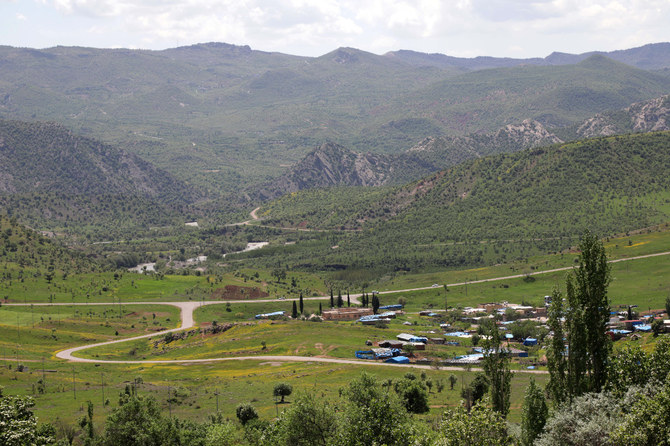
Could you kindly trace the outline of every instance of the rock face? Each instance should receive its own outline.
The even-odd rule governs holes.
[[[670,95],[635,104],[626,109],[631,116],[633,130],[637,132],[646,132],[670,130]]]
[[[670,130],[670,95],[666,95],[658,98],[633,104],[629,107],[623,110],[599,114],[592,118],[587,120],[577,128],[576,133],[578,138],[585,138],[603,136],[607,136],[624,133],[637,132],[649,132]]]
[[[386,183],[394,169],[390,157],[385,155],[356,153],[336,144],[326,143],[311,152],[288,172],[280,177],[264,185],[259,192],[260,198],[265,199],[275,198],[284,194],[294,192],[305,189],[335,186],[379,186]]]
[[[517,144],[522,147],[528,148],[564,142],[554,134],[550,132],[538,121],[528,119],[519,124],[511,124],[496,132],[494,139],[500,144],[509,143]]]

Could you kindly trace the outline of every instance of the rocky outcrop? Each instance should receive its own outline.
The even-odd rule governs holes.
[[[510,124],[496,132],[494,139],[499,143],[513,143],[525,148],[530,148],[542,145],[546,145],[564,142],[554,134],[550,132],[539,122],[534,120],[527,119],[519,124]]]
[[[662,97],[653,99],[649,101],[634,104],[626,110],[630,113],[633,131],[638,132],[646,132],[670,130],[670,94]]]
[[[258,193],[260,199],[271,199],[289,193],[311,188],[319,188],[335,186],[378,186],[386,184],[394,169],[390,156],[367,153],[356,153],[336,144],[326,143],[317,148],[309,154],[282,176],[264,185]]]
[[[635,132],[649,132],[670,130],[670,95],[660,97],[633,104],[629,107],[622,110],[599,114],[585,121],[577,127],[576,136],[580,138],[587,138]]]

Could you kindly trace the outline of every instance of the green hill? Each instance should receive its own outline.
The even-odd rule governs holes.
[[[302,57],[258,51],[242,46],[211,43],[160,51],[58,47],[41,50],[0,47],[0,118],[59,122],[76,132],[127,149],[183,181],[200,186],[213,194],[236,192],[277,177],[327,140],[361,153],[402,153],[426,138],[486,133],[533,118],[548,127],[573,125],[600,112],[666,94],[670,89],[670,78],[622,64],[597,55],[572,66],[524,66],[464,72],[462,67],[422,66],[392,55],[380,56],[350,48],[341,48],[320,57]]]
[[[347,268],[370,267],[390,270],[500,263],[510,259],[537,253],[565,249],[586,229],[606,235],[642,228],[667,221],[670,217],[670,132],[661,132],[594,139],[472,160],[405,186],[385,189],[337,188],[299,193],[277,200],[261,210],[267,225],[298,225],[304,227],[360,230],[337,235],[337,250],[324,246],[322,251],[311,255],[310,265],[343,265]],[[296,263],[306,262],[307,254],[294,248]]]
[[[4,268],[0,276],[0,291],[4,282],[10,282],[14,280],[20,280],[22,274],[45,274],[58,272],[65,273],[79,273],[99,270],[100,266],[95,260],[87,257],[80,253],[64,248],[55,241],[39,233],[17,223],[15,219],[0,214],[0,264]]]
[[[109,237],[122,228],[145,228],[176,222],[183,223],[188,207],[202,197],[198,191],[136,156],[114,147],[92,139],[78,136],[58,124],[48,123],[30,123],[15,121],[0,121],[0,202],[7,213],[18,217],[20,221],[37,228],[67,232],[77,228],[107,228],[103,237]]]

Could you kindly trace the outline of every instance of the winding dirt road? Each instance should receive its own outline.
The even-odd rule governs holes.
[[[181,325],[177,328],[162,331],[128,338],[85,345],[67,349],[56,352],[56,357],[67,361],[83,363],[112,364],[193,364],[246,360],[288,362],[329,363],[394,367],[410,367],[428,369],[432,367],[428,365],[406,364],[390,364],[364,360],[316,357],[288,356],[259,356],[225,357],[202,359],[144,360],[109,360],[91,359],[76,357],[74,353],[90,348],[121,343],[158,336],[191,328],[195,325],[193,317],[194,310],[204,305],[209,305],[231,303],[250,303],[248,300],[231,301],[145,302],[127,302],[122,305],[170,305],[180,308]],[[117,305],[117,303],[108,303],[97,302],[93,303],[19,303],[3,304],[7,306],[58,306]],[[528,274],[513,275],[451,284],[447,284],[448,287],[462,286],[468,284],[498,281],[524,277]],[[663,252],[621,259],[612,260],[608,263],[616,263],[660,256],[668,256],[670,252]],[[385,294],[434,289],[430,286],[399,290],[383,291],[378,294]],[[573,266],[533,272],[527,275],[536,275],[571,270]],[[453,366],[440,366],[440,370],[469,370],[478,371],[481,369]],[[515,372],[540,374],[546,374],[546,371],[530,370],[515,370]],[[329,296],[309,297],[304,300],[329,300]],[[350,296],[353,302],[357,303],[362,294],[354,294]],[[253,302],[282,302],[276,299],[261,299]],[[299,299],[286,299],[286,301],[295,301]]]

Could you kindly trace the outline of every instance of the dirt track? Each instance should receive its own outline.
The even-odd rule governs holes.
[[[167,333],[188,329],[194,326],[193,311],[200,306],[227,303],[247,303],[250,301],[204,301],[196,302],[191,301],[187,302],[129,302],[122,305],[171,305],[181,309],[181,327],[173,329],[117,340],[103,342],[70,348],[56,352],[56,357],[73,362],[121,364],[190,364],[207,363],[236,360],[247,360],[293,362],[312,362],[397,367],[410,367],[428,369],[432,367],[428,365],[404,364],[389,364],[365,360],[313,357],[289,356],[261,356],[227,357],[204,359],[160,360],[105,360],[80,358],[72,355],[76,352],[95,347],[120,343],[163,335]],[[97,303],[49,303],[5,304],[5,306],[43,306],[56,305],[60,306],[83,305],[115,305],[115,303]],[[670,255],[670,251],[609,261],[615,263],[659,256]],[[510,276],[500,277],[467,282],[468,284],[479,283],[525,277],[526,273]],[[574,267],[564,267],[555,269],[530,273],[530,275],[536,275],[569,270]],[[400,290],[379,292],[383,294],[431,289],[431,286]],[[518,370],[514,372],[541,374],[545,374],[548,372],[533,370]],[[465,370],[465,367],[443,366],[439,370]],[[329,299],[329,296],[307,298],[304,300],[322,300]],[[357,303],[361,294],[355,294],[350,296],[353,302]],[[278,302],[278,299],[261,299],[254,302]],[[447,284],[448,287],[461,286],[466,284],[466,281],[461,283]],[[475,371],[481,370],[476,368],[466,368]],[[286,299],[289,301],[298,299]]]

